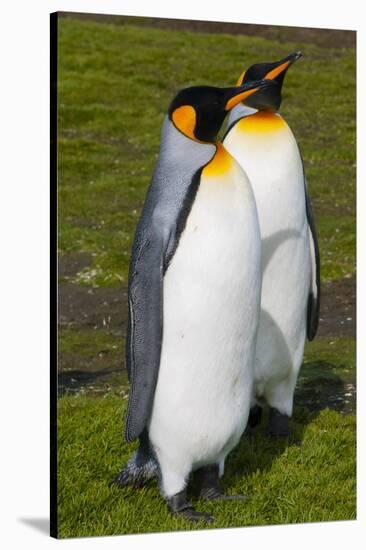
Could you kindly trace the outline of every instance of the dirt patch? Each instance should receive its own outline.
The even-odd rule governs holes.
[[[356,412],[356,386],[353,373],[343,371],[341,377],[336,373],[337,367],[339,370],[339,365],[335,365],[327,361],[320,360],[306,363],[302,366],[298,382],[296,388],[294,402],[296,406],[306,407],[313,411],[319,411],[326,408],[333,409],[343,413],[347,413]]]
[[[92,288],[69,283],[61,283],[59,287],[59,326],[87,327],[126,330],[127,316],[127,289]],[[356,337],[356,281],[354,277],[323,284],[322,289],[319,330],[318,336]]]
[[[68,283],[63,283],[59,285],[59,325],[62,327],[87,327],[109,329],[114,329],[125,330],[127,321],[127,289],[94,288]]]
[[[101,374],[114,372],[123,368],[124,361],[123,354],[110,353],[108,350],[97,350],[95,354],[87,356],[80,353],[72,352],[64,352],[59,354],[59,371],[63,373],[73,373],[89,371],[89,373],[98,376]]]
[[[58,266],[58,275],[59,279],[66,279],[74,276],[80,271],[85,268],[90,266],[92,262],[92,258],[89,254],[83,253],[72,253],[59,257]]]
[[[59,283],[59,330],[70,329],[76,330],[93,329],[97,332],[111,332],[117,339],[119,351],[112,353],[96,342],[90,353],[71,352],[59,354],[59,394],[70,393],[85,393],[93,395],[101,395],[113,391],[125,395],[127,387],[127,378],[124,366],[124,355],[123,348],[127,325],[127,289],[92,288],[66,282]],[[328,407],[345,413],[354,412],[356,407],[356,390],[354,379],[342,379],[334,374],[336,366],[321,361],[316,364],[308,363],[301,371],[302,375],[295,396],[296,406],[305,406],[315,411]],[[352,277],[328,283],[323,283],[318,337],[356,337],[356,278]],[[90,265],[91,257],[84,254],[70,254],[59,258],[59,277],[73,277],[81,269]],[[316,371],[320,376],[313,376]]]
[[[328,283],[322,283],[322,291],[320,313],[320,319],[318,336],[356,337],[356,277],[351,277]]]
[[[84,368],[79,356],[71,358],[72,362],[77,364],[78,368],[73,370],[69,369],[60,371],[58,377],[58,396],[74,394],[103,395],[112,391],[120,395],[127,395],[128,391],[127,376],[121,365],[114,368],[109,367],[98,370],[89,370],[89,364]]]
[[[64,18],[68,18],[93,21],[118,25],[133,25],[158,28],[162,29],[206,33],[251,35],[281,42],[295,42],[308,43],[327,48],[356,48],[356,32],[349,30],[317,29],[311,28],[248,24],[242,23],[201,21],[155,18],[121,16],[83,13],[71,13],[61,12],[60,16]]]
[[[306,407],[313,411],[319,411],[326,408],[333,409],[346,414],[352,413],[356,412],[356,387],[354,383],[348,383],[339,378],[331,380],[327,377],[320,377],[308,381],[298,386],[295,393],[294,404],[298,406]],[[329,366],[333,369],[333,364]]]

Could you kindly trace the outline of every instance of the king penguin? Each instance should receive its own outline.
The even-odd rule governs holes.
[[[260,317],[257,343],[253,392],[249,426],[253,427],[261,421],[263,403],[270,407],[268,432],[272,436],[289,436],[289,419],[292,414],[295,387],[302,361],[306,336],[310,341],[315,337],[318,325],[320,292],[320,270],[319,251],[315,224],[301,155],[295,138],[289,126],[278,112],[281,102],[281,90],[287,70],[301,56],[301,52],[295,52],[277,62],[254,64],[239,77],[238,85],[244,85],[252,80],[271,79],[275,86],[264,88],[231,111],[223,144],[245,170],[251,182],[257,205],[262,241],[262,267],[263,273]]]
[[[266,81],[231,88],[193,87],[180,91],[170,105],[162,130],[160,153],[137,228],[131,256],[128,293],[129,311],[126,357],[130,386],[125,432],[127,443],[140,437],[140,448],[113,482],[118,485],[137,484],[158,471],[161,492],[171,512],[192,521],[212,521],[212,517],[195,510],[187,500],[186,485],[191,472],[196,471],[200,484],[200,496],[207,499],[226,498],[220,491],[219,478],[223,475],[225,458],[238,442],[246,426],[249,413],[253,380],[254,358],[260,306],[261,278],[261,241],[255,200],[246,174],[218,140],[217,135],[228,111],[238,103],[273,83]]]

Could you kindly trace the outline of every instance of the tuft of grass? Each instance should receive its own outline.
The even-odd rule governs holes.
[[[291,424],[295,440],[302,443],[288,446],[283,442],[276,442],[267,438],[262,427],[254,438],[244,437],[239,445],[228,457],[222,487],[228,493],[246,494],[249,498],[244,502],[195,502],[197,509],[213,514],[217,520],[210,527],[202,523],[195,525],[170,516],[154,482],[148,487],[138,490],[109,487],[111,481],[125,463],[136,445],[126,445],[122,438],[122,422],[127,400],[113,396],[100,398],[80,397],[62,397],[59,401],[59,534],[60,538],[201,529],[356,519],[355,458],[355,417],[328,410],[312,414],[305,408],[297,408]]]
[[[106,331],[89,328],[83,328],[77,327],[77,329],[73,328],[60,328],[58,336],[58,353],[65,354],[71,353],[80,354],[88,358],[103,354],[123,356],[123,340],[120,334],[105,330]]]
[[[355,412],[356,404],[356,341],[352,338],[326,337],[319,337],[312,342],[306,344],[305,349],[303,364],[299,375],[295,397],[295,403],[311,406],[313,410],[318,410],[326,406],[336,407],[344,412]]]
[[[116,395],[126,395],[128,390],[127,373],[123,367],[124,359],[124,339],[119,331],[114,331],[90,328],[64,328],[59,328],[58,341],[58,355],[59,359],[58,370],[58,388],[59,394],[102,395],[109,393]]]
[[[59,254],[82,252],[92,254],[93,264],[75,275],[74,282],[95,286],[117,287],[126,284],[130,251],[135,228],[158,153],[161,124],[173,95],[182,87],[199,84],[226,86],[234,83],[244,68],[255,62],[278,58],[300,47],[305,55],[289,72],[286,78],[281,111],[292,128],[301,148],[314,206],[320,242],[323,280],[335,280],[355,272],[355,52],[352,48],[334,49],[293,42],[283,43],[254,36],[198,33],[165,30],[130,25],[125,26],[59,18]]]
[[[349,374],[355,377],[356,361],[356,342],[354,338],[328,336],[330,337],[318,337],[311,342],[307,342],[305,346],[304,357],[304,363],[300,372],[301,373],[312,368],[317,368],[320,362],[326,362],[332,365],[334,375],[345,376]]]

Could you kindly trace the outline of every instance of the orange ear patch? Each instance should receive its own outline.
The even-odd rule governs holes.
[[[244,78],[246,71],[245,69],[241,74],[238,80],[237,81],[236,86],[241,86],[243,83]]]
[[[184,105],[174,110],[172,114],[172,119],[174,124],[182,133],[188,137],[197,141],[197,139],[194,134],[194,130],[196,125],[196,111],[192,106],[188,105]]]
[[[225,174],[233,165],[233,158],[221,143],[217,141],[216,146],[217,149],[215,154],[211,161],[205,166],[202,172],[202,175],[210,177],[216,177]]]
[[[279,115],[275,113],[263,111],[259,111],[252,115],[242,118],[236,125],[239,130],[245,132],[261,133],[264,132],[272,132],[280,130],[286,128],[286,123],[283,118]]]

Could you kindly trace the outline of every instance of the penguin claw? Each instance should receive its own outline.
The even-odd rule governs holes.
[[[210,488],[206,489],[202,489],[199,496],[204,499],[209,501],[213,500],[230,501],[244,501],[248,499],[249,498],[245,495],[241,495],[237,494],[233,495],[226,495],[222,493],[218,490],[214,488]]]
[[[121,488],[127,487],[140,488],[147,485],[155,476],[155,472],[149,470],[145,468],[139,468],[132,464],[127,464],[120,472],[112,481],[109,486],[111,487],[114,486]]]
[[[140,488],[144,486],[154,479],[158,478],[158,465],[154,458],[151,454],[144,454],[140,449],[131,456],[126,465],[108,486],[116,486],[120,488],[127,487]]]
[[[193,508],[193,507],[187,500],[187,496],[186,489],[184,489],[171,497],[167,498],[168,507],[173,516],[178,516],[183,518],[189,521],[194,522],[205,521],[206,523],[210,523],[214,521],[214,517],[210,515],[203,512],[199,512]]]
[[[196,522],[203,521],[206,523],[211,523],[216,519],[212,516],[206,513],[197,511],[192,507],[190,507],[183,510],[179,511],[173,513],[174,516],[182,517],[182,518],[191,522]]]
[[[277,438],[280,440],[285,440],[290,437],[289,421],[289,417],[285,414],[281,413],[275,408],[271,407],[269,413],[268,434],[270,437]]]
[[[202,467],[195,472],[195,483],[199,488],[198,497],[208,501],[216,500],[227,501],[235,501],[233,500],[242,501],[247,500],[247,495],[226,495],[222,493],[220,486],[219,469],[217,464],[215,464]]]
[[[110,487],[115,486],[121,488],[130,486],[131,487],[137,488],[141,487],[144,483],[142,476],[139,476],[132,472],[130,468],[127,466],[122,469],[120,473],[113,479],[109,485]]]

